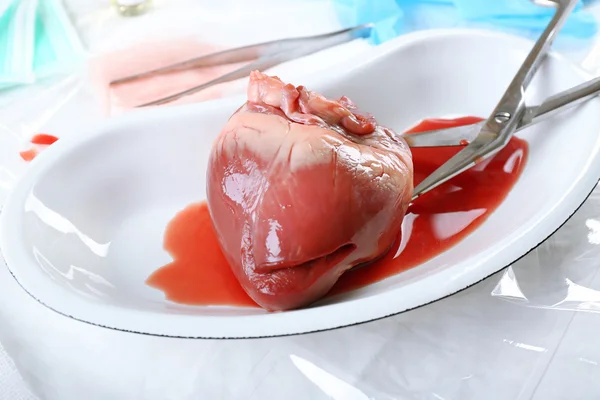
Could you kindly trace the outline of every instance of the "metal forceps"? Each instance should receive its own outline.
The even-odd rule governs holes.
[[[157,105],[168,103],[218,84],[246,77],[254,70],[261,71],[290,60],[305,56],[359,38],[368,38],[372,31],[371,23],[320,35],[278,40],[222,51],[195,58],[176,64],[111,81],[110,86],[164,73],[213,66],[246,62],[250,63],[231,72],[199,85],[176,94],[136,106],[141,107]]]
[[[414,189],[413,200],[441,184],[497,153],[509,142],[525,115],[526,108],[524,95],[527,88],[544,59],[553,41],[575,7],[577,0],[555,0],[556,6],[555,14],[548,25],[535,44],[490,116],[484,123],[475,139],[467,146],[427,177]]]

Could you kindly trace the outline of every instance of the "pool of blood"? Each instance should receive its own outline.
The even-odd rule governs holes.
[[[524,167],[528,151],[527,142],[514,137],[496,156],[483,162],[425,194],[413,202],[409,208],[403,223],[402,234],[392,249],[382,258],[366,266],[347,271],[338,281],[328,295],[341,294],[377,282],[423,263],[453,246],[482,224],[491,213],[499,206],[518,179]],[[164,241],[165,249],[171,254],[173,261],[154,272],[147,280],[147,284],[164,292],[167,298],[174,302],[192,305],[208,305],[257,306],[240,286],[222,254],[213,231],[206,203],[197,203],[189,206],[177,214],[167,227]],[[450,147],[412,148],[415,186],[463,147]],[[406,133],[412,133],[463,125],[482,121],[474,116],[454,119],[427,119],[412,128]]]

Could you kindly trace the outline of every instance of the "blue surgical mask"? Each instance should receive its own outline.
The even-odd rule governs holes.
[[[4,89],[18,85],[30,83],[59,72],[65,72],[79,65],[85,54],[82,44],[60,0],[0,0],[0,89]]]
[[[58,72],[64,72],[79,65],[85,54],[83,46],[60,0],[38,0],[38,5],[35,23],[34,68],[35,76],[39,79]]]
[[[0,89],[26,83],[31,83],[34,79],[33,66],[34,44],[34,34],[35,16],[37,5],[37,0],[0,0]]]

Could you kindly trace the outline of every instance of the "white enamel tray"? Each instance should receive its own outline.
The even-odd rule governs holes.
[[[585,200],[600,178],[600,101],[595,100],[517,134],[530,143],[529,160],[519,181],[499,208],[478,229],[454,247],[418,267],[356,291],[328,299],[307,309],[271,314],[258,309],[226,307],[191,307],[168,302],[161,291],[146,286],[144,280],[155,270],[171,260],[162,247],[164,227],[180,208],[204,198],[206,164],[211,144],[226,120],[245,100],[239,97],[199,104],[137,111],[117,118],[74,139],[59,141],[37,158],[11,194],[0,216],[0,245],[11,273],[26,292],[46,306],[71,318],[104,327],[147,334],[197,338],[233,338],[287,335],[330,329],[373,320],[421,306],[466,288],[516,261],[559,228]],[[306,82],[294,82],[331,96],[347,95],[363,109],[371,112],[383,124],[401,131],[420,119],[454,114],[488,116],[533,43],[503,34],[471,30],[420,32],[400,37],[373,50],[371,56]],[[590,78],[585,73],[558,55],[550,55],[529,89],[531,104]]]

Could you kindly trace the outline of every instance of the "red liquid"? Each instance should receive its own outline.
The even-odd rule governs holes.
[[[23,160],[28,162],[33,160],[38,154],[39,153],[37,149],[36,148],[32,148],[27,150],[22,151],[19,153],[21,157]]]
[[[27,162],[31,161],[46,147],[56,142],[58,139],[57,137],[49,134],[41,133],[33,136],[30,141],[34,146],[27,150],[22,151],[19,153],[22,159]]]
[[[41,133],[33,136],[31,140],[31,143],[41,145],[50,145],[56,142],[58,139],[57,137],[49,134]]]
[[[482,224],[485,220],[500,204],[518,179],[525,164],[528,148],[526,142],[514,137],[494,158],[481,163],[417,199],[409,208],[403,224],[403,237],[394,248],[381,259],[367,266],[346,272],[339,280],[328,295],[343,293],[376,282],[423,263],[453,246]],[[170,222],[165,234],[165,247],[175,261],[161,268],[151,275],[146,283],[163,291],[168,299],[180,303],[198,305],[225,305],[256,306],[240,286],[223,257],[213,232],[206,203],[189,205]],[[463,147],[412,148],[415,186],[442,164],[459,151]],[[433,119],[424,121],[408,132],[417,132],[445,128],[478,122],[480,118],[466,117],[453,120]]]
[[[257,306],[241,287],[226,261],[219,247],[217,239],[212,228],[210,217],[206,202],[192,204],[177,214],[169,224],[165,233],[164,246],[173,258],[173,262],[164,266],[153,273],[147,280],[147,284],[163,291],[168,299],[179,303],[197,305],[216,305]]]

